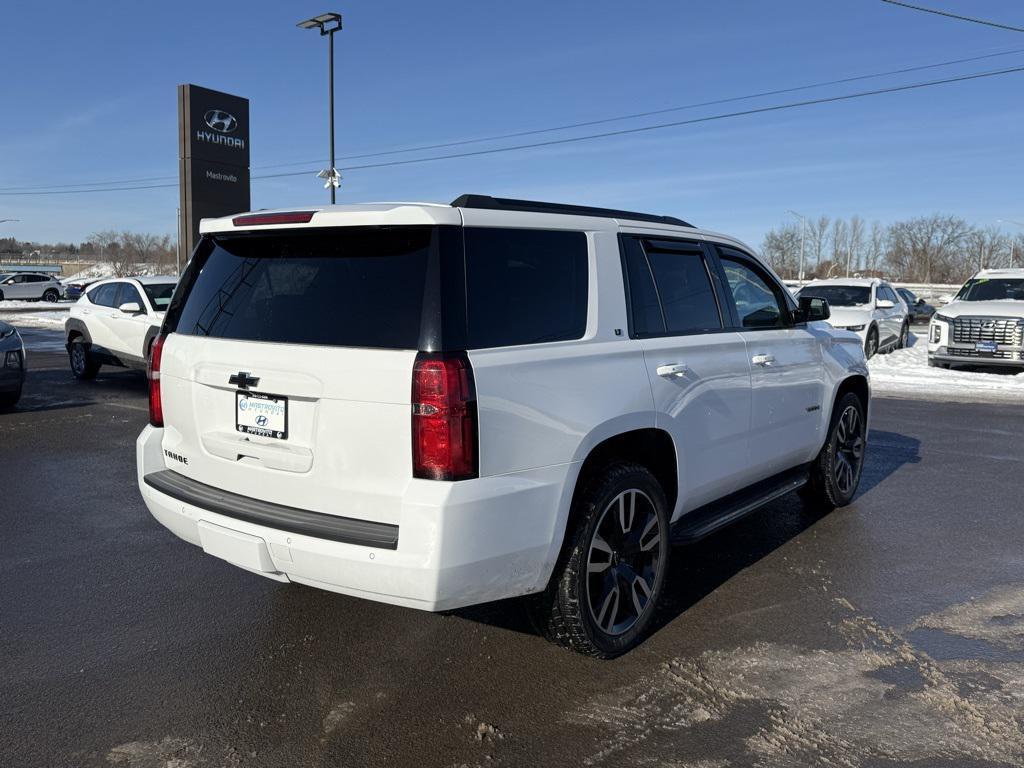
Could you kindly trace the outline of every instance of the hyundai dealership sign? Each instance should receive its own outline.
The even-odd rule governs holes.
[[[248,99],[188,84],[178,86],[179,146],[179,171],[181,208],[180,241],[183,254],[190,255],[198,241],[199,220],[250,210],[249,104]]]

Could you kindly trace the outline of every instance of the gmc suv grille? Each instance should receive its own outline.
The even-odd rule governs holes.
[[[998,344],[1019,347],[1024,343],[1024,320],[1016,318],[959,317],[954,319],[952,330],[952,343],[994,342]]]

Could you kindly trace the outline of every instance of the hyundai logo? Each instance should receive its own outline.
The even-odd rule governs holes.
[[[268,422],[268,417],[264,415],[260,415],[256,417],[256,422],[257,426],[261,427],[265,427]]]
[[[213,109],[206,112],[204,116],[204,122],[212,129],[221,133],[231,133],[237,128],[238,122],[234,116],[225,111],[217,109]]]

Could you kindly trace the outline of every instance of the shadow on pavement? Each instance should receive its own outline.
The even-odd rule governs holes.
[[[798,493],[791,493],[715,534],[693,544],[674,547],[664,590],[652,628],[652,633],[661,629],[734,576],[756,563],[816,523],[821,517],[807,511]],[[905,465],[920,463],[920,440],[894,432],[872,430],[869,439],[869,450],[858,493],[858,498],[878,486]],[[465,619],[509,630],[531,633],[535,631],[526,613],[523,599],[513,599],[456,610],[453,614]]]

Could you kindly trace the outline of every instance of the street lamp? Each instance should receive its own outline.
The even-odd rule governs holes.
[[[801,222],[801,238],[800,263],[798,276],[798,280],[802,285],[804,278],[804,245],[806,225],[806,220],[804,216],[792,210],[788,210],[785,212],[798,218]]]
[[[1015,256],[1015,239],[1011,238],[1010,262],[1009,264],[1010,268],[1014,268]],[[1009,223],[1024,228],[1024,223],[1013,220],[1009,220],[997,219],[997,223]]]
[[[340,183],[340,175],[335,167],[334,118],[334,52],[333,37],[335,32],[342,30],[342,15],[333,12],[323,14],[297,23],[298,27],[304,29],[319,29],[320,36],[328,36],[329,40],[329,123],[330,145],[330,167],[318,173],[318,177],[325,179],[325,188],[329,188],[331,203],[335,204],[336,190]]]
[[[17,222],[21,221],[18,219],[8,218],[6,219],[0,219],[0,223],[11,222]]]

